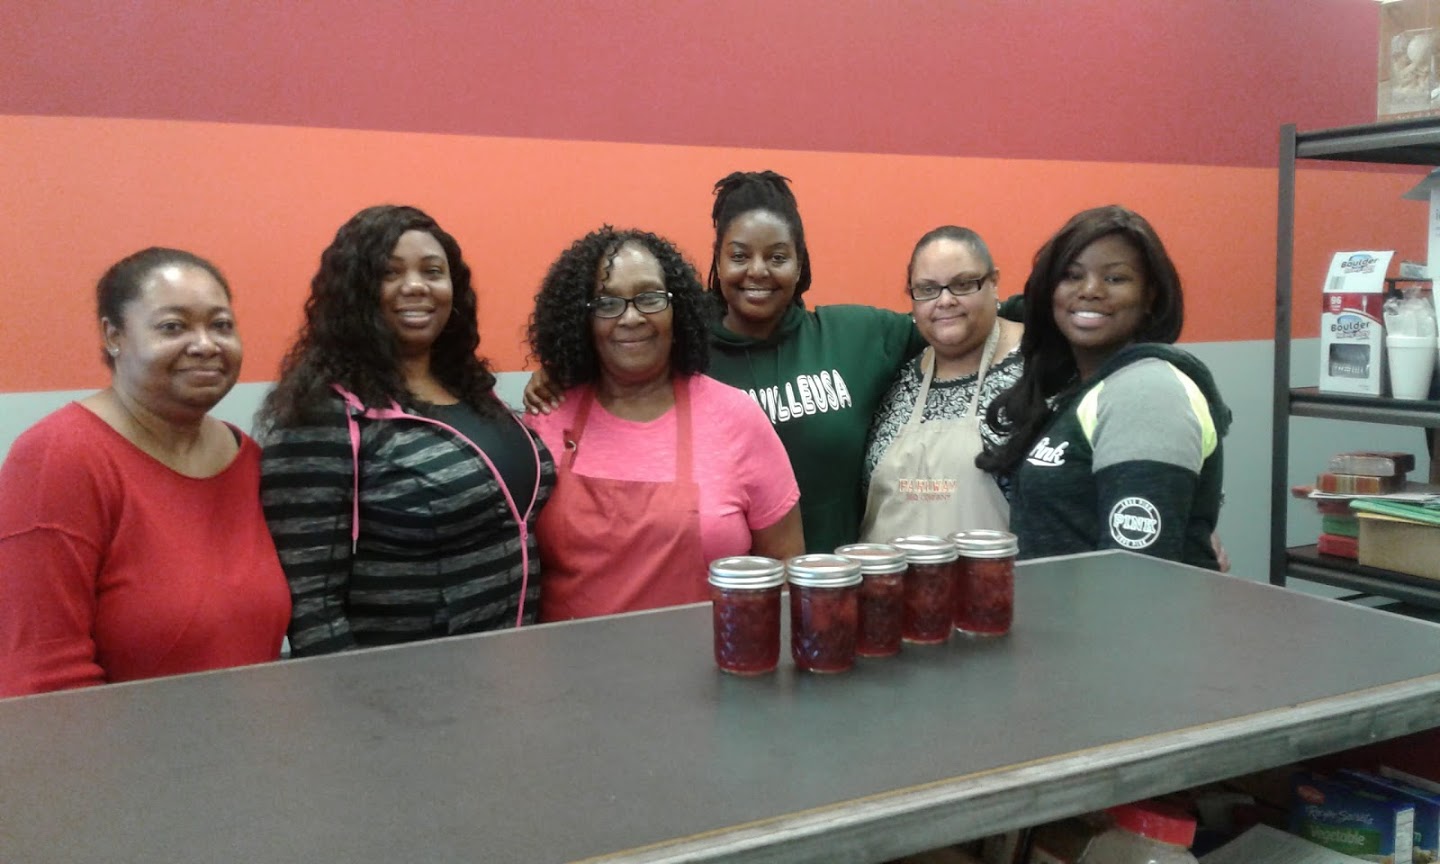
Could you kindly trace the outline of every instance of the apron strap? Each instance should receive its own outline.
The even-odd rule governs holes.
[[[923,414],[933,377],[935,364],[933,347],[927,347],[921,355],[920,366],[922,377],[918,394],[910,415],[904,428],[908,429],[922,422]],[[999,342],[1000,328],[998,319],[985,341],[976,375],[976,386],[970,403],[968,416],[975,416],[978,409],[980,393],[986,373],[993,360]]]
[[[673,381],[676,410],[677,436],[675,477],[677,483],[691,484],[693,475],[693,450],[691,410],[689,394],[689,376],[676,376]]]
[[[672,387],[675,402],[677,437],[675,479],[677,483],[691,484],[693,475],[693,450],[692,427],[689,393],[689,376],[673,376]],[[571,428],[564,430],[563,443],[566,452],[561,466],[562,470],[571,470],[578,453],[578,446],[583,434],[595,397],[594,386],[585,389]]]
[[[979,418],[977,413],[983,384],[987,372],[993,361],[998,346],[1000,331],[999,321],[997,320],[986,340],[977,374],[976,384],[969,409],[968,416]]]

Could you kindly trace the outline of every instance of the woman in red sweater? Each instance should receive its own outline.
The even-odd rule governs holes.
[[[0,470],[0,697],[257,663],[277,659],[290,613],[290,596],[262,514],[258,492],[260,448],[240,430],[207,415],[237,381],[242,354],[227,283],[212,263],[181,250],[150,248],[112,265],[97,286],[98,316],[112,385],[43,419],[17,439]]]

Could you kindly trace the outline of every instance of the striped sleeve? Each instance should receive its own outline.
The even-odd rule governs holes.
[[[334,424],[298,426],[272,432],[264,447],[261,466],[261,493],[264,512],[292,593],[293,609],[288,634],[294,657],[330,653],[356,646],[345,609],[352,565],[351,532],[355,466],[347,428],[342,414],[337,410]]]

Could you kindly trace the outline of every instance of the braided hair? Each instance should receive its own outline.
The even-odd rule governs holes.
[[[801,267],[793,298],[795,306],[804,307],[802,296],[811,285],[811,267],[798,205],[787,178],[775,172],[767,170],[758,172],[733,172],[717,182],[714,188],[716,198],[712,210],[712,222],[716,231],[708,280],[708,292],[718,308],[723,311],[725,306],[716,264],[721,255],[723,239],[731,223],[740,216],[755,211],[769,212],[785,222],[791,233]]]

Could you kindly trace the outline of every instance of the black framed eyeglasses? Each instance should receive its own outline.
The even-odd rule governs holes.
[[[647,315],[659,313],[670,305],[672,294],[667,291],[649,291],[637,294],[632,298],[626,298],[610,295],[599,295],[591,299],[587,305],[595,317],[608,319],[621,317],[632,303],[638,311]]]
[[[943,285],[937,283],[925,281],[909,286],[907,292],[915,301],[929,301],[937,299],[943,291],[947,291],[956,297],[963,297],[976,293],[984,288],[996,275],[995,271],[990,271],[982,276],[973,278],[960,278]]]

